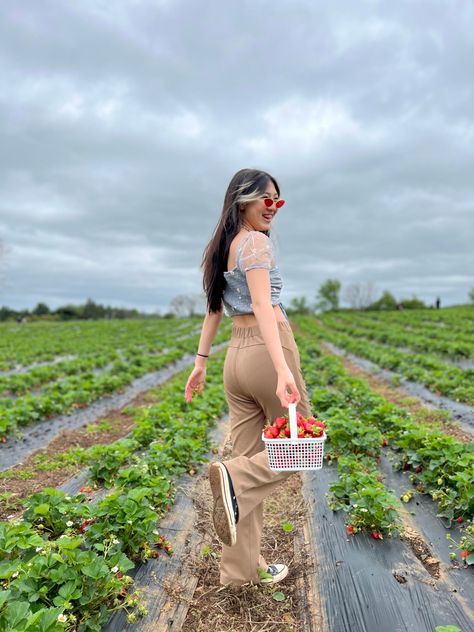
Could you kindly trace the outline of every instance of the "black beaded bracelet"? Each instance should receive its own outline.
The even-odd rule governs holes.
[[[196,355],[206,358],[210,357],[207,355],[202,354],[198,353]]]

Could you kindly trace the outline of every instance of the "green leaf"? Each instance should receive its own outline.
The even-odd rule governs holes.
[[[474,564],[474,553],[470,553],[466,558],[466,562],[469,566],[470,565]]]
[[[279,591],[272,594],[272,598],[276,601],[283,602],[286,598],[284,593],[280,591]]]
[[[272,579],[273,577],[273,575],[272,575],[263,569],[262,568],[258,568],[258,574],[260,579],[264,579],[268,578]]]
[[[290,533],[293,531],[294,527],[292,523],[288,521],[286,521],[281,524],[282,528],[285,533]]]
[[[34,507],[34,513],[39,515],[44,516],[48,514],[50,509],[50,505],[46,503],[42,503]]]
[[[461,631],[457,626],[449,625],[447,626],[437,626],[435,629],[436,632],[461,632]]]
[[[82,573],[96,580],[107,575],[109,572],[107,565],[99,560],[96,560],[91,563],[84,566],[81,568]]]
[[[5,591],[0,591],[0,609],[7,600],[8,600],[11,593],[10,589]]]
[[[10,627],[5,628],[7,629],[13,629],[23,622],[27,617],[31,615],[28,602],[23,602],[16,601],[11,603],[8,608],[5,612],[5,622],[9,624]]]

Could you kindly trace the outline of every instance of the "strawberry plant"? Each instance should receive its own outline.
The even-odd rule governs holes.
[[[46,488],[42,491],[34,494],[24,501],[24,505],[26,509],[23,515],[23,519],[35,526],[49,537],[56,537],[62,534],[69,528],[73,527],[83,521],[83,519],[89,515],[89,508],[83,502],[85,496],[81,494],[74,496],[69,496],[63,492],[52,488]]]
[[[461,538],[459,542],[456,542],[450,534],[447,534],[447,539],[459,550],[462,561],[467,565],[474,565],[474,524],[472,522],[463,529]]]
[[[397,509],[401,506],[393,494],[377,478],[378,474],[374,463],[369,458],[362,462],[354,456],[339,457],[338,466],[339,480],[331,484],[329,488],[332,495],[326,494],[331,509],[344,511],[348,514],[349,534],[353,534],[359,531],[369,531],[375,539],[379,539],[382,534],[392,536],[401,531],[401,524],[398,517]]]

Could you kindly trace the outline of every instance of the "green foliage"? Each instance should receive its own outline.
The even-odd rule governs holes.
[[[272,598],[276,601],[281,602],[285,600],[286,598],[285,594],[284,593],[280,591],[277,591],[272,594]]]
[[[425,303],[420,299],[418,299],[415,295],[410,299],[402,299],[399,303],[403,309],[424,309],[427,307]]]
[[[308,314],[311,310],[310,306],[308,305],[306,296],[302,296],[300,297],[295,297],[290,301],[290,307],[286,310],[290,314],[296,314],[294,313],[303,314]]]
[[[341,286],[340,280],[335,279],[328,279],[319,288],[316,299],[316,308],[322,311],[337,310],[339,306],[339,297]]]
[[[370,304],[367,308],[369,310],[393,310],[397,309],[397,302],[394,296],[388,291],[384,291],[381,297],[376,301]]]

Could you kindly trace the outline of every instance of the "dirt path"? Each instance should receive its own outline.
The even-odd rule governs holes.
[[[135,625],[129,625],[121,612],[110,621],[105,632],[157,632],[173,630],[187,632],[257,632],[303,632],[315,631],[318,614],[317,599],[311,593],[311,581],[314,574],[311,542],[307,539],[306,506],[301,491],[301,477],[297,474],[291,477],[276,498],[268,498],[264,505],[265,523],[262,552],[268,562],[285,563],[290,567],[287,578],[273,587],[246,585],[238,588],[222,587],[219,583],[219,559],[221,546],[215,535],[211,519],[212,498],[207,479],[207,464],[200,467],[196,476],[185,476],[180,479],[175,505],[157,528],[171,540],[175,552],[172,558],[159,558],[139,567],[134,576],[150,614]],[[228,420],[224,420],[211,435],[220,448],[208,456],[211,460],[230,457],[230,449]],[[291,522],[293,530],[286,534],[280,525],[285,521]],[[272,595],[277,592],[283,593],[283,601],[276,601]]]

